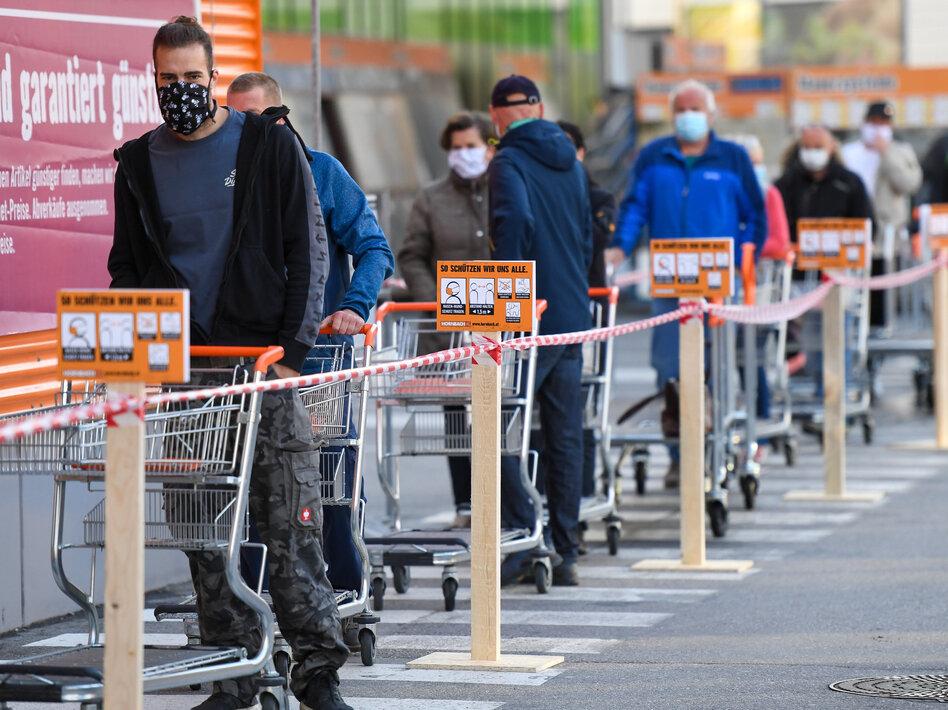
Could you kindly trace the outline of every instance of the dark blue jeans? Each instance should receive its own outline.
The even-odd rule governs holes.
[[[535,396],[545,443],[544,454],[546,462],[545,482],[550,524],[544,536],[566,562],[575,562],[578,555],[578,523],[583,473],[583,440],[582,353],[580,344],[538,348],[535,383]],[[535,523],[536,511],[533,500],[523,485],[519,458],[506,456],[501,459],[501,519],[504,527],[531,529]]]

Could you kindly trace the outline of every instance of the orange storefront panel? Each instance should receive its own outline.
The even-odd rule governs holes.
[[[211,35],[214,43],[216,65],[221,75],[217,87],[217,98],[222,101],[231,80],[239,74],[249,71],[263,71],[261,0],[201,0],[201,22]]]

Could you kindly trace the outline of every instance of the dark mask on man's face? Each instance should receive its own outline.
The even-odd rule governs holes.
[[[183,135],[188,135],[194,132],[209,118],[213,119],[217,106],[211,98],[210,83],[206,86],[196,83],[180,80],[157,88],[158,101],[163,119],[170,129]]]

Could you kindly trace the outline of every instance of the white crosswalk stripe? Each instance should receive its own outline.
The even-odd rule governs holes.
[[[368,667],[348,663],[340,671],[341,681],[391,681],[402,682],[525,686],[539,686],[561,674],[563,669],[551,669],[537,673],[522,673],[512,672],[412,669],[400,664],[378,664]]]
[[[520,637],[502,639],[502,653],[526,653],[579,654],[588,655],[599,654],[619,644],[616,639],[589,638]],[[387,650],[428,650],[451,651],[469,651],[471,646],[470,636],[430,635],[410,635],[386,634],[379,637],[379,648]]]
[[[668,603],[693,603],[715,593],[714,590],[676,590],[604,587],[599,588],[586,586],[569,588],[563,587],[554,587],[546,594],[538,595],[533,586],[519,586],[502,590],[502,599],[509,600],[538,602],[555,601],[577,601],[626,604],[647,601],[660,601]],[[436,601],[443,598],[443,593],[440,587],[430,587],[412,586],[406,594],[392,594],[392,598],[402,601]],[[469,587],[460,587],[455,598],[460,601],[469,601],[471,593]]]

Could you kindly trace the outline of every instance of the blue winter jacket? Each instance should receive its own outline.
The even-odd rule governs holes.
[[[707,149],[689,168],[674,136],[659,138],[643,148],[634,166],[630,187],[620,207],[620,213],[613,243],[630,255],[636,248],[644,226],[648,225],[650,238],[732,237],[735,241],[736,261],[740,264],[742,243],[753,242],[759,255],[767,232],[763,198],[752,165],[744,148],[734,143],[718,139],[712,131]]]
[[[330,267],[325,291],[323,317],[342,309],[349,309],[365,319],[374,306],[383,281],[393,273],[394,258],[387,241],[363,192],[338,160],[328,154],[308,149],[311,159],[311,168],[328,234]],[[350,275],[349,254],[355,270]]]
[[[489,167],[490,227],[493,259],[502,260],[535,260],[537,298],[548,300],[548,309],[541,318],[540,333],[549,334],[585,330],[591,326],[588,286],[588,274],[592,253],[592,220],[585,171],[576,159],[574,146],[557,125],[546,120],[535,120],[508,131],[501,140],[500,148]]]

